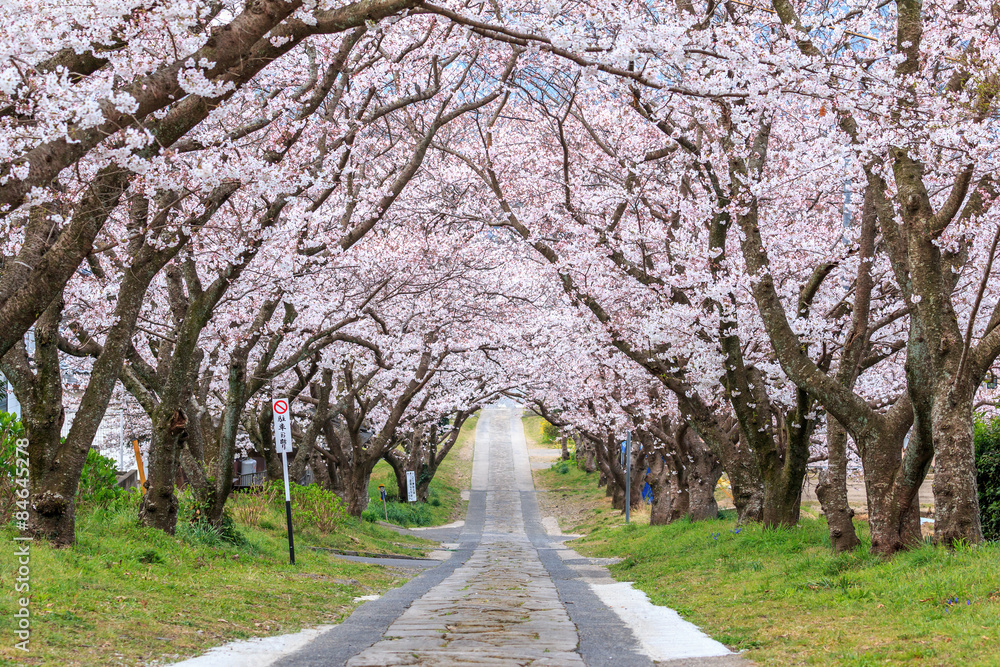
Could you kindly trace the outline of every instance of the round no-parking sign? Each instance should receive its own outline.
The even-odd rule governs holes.
[[[276,399],[273,403],[273,409],[275,413],[279,414],[283,414],[287,413],[288,408],[288,404],[286,400],[282,399]]]

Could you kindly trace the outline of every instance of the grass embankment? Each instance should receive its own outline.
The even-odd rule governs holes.
[[[480,415],[476,414],[468,419],[463,425],[455,445],[442,462],[430,484],[428,492],[428,502],[409,503],[404,501],[400,502],[395,475],[388,463],[380,461],[373,471],[369,485],[370,506],[365,512],[365,517],[371,521],[385,521],[388,512],[388,522],[403,526],[433,526],[446,524],[465,517],[467,502],[462,497],[462,491],[470,487],[475,430]],[[378,488],[379,484],[385,484],[388,502],[384,511]]]
[[[561,448],[561,443],[553,431],[546,432],[546,426],[551,427],[547,421],[541,416],[530,414],[521,417],[526,439],[530,447],[537,447],[559,449]],[[571,441],[569,444],[571,451],[573,446]]]
[[[617,579],[632,581],[657,604],[670,607],[714,637],[761,665],[841,665],[857,667],[880,665],[998,665],[1000,638],[1000,544],[950,551],[927,544],[885,562],[868,554],[867,523],[857,522],[864,545],[856,552],[836,556],[831,553],[825,519],[803,519],[798,528],[766,531],[756,524],[737,529],[733,514],[720,520],[652,527],[640,523],[626,528],[596,483],[597,476],[574,469],[560,474],[558,465],[536,474],[536,483],[551,495],[565,494],[572,502],[590,503],[597,510],[561,516],[564,531],[588,534],[570,545],[587,556],[624,558],[610,570]]]
[[[573,534],[586,534],[598,528],[624,525],[624,514],[619,510],[612,508],[611,498],[605,496],[605,489],[597,487],[598,473],[584,473],[575,466],[575,461],[554,463],[549,469],[533,471],[536,488],[543,493],[538,494],[540,508],[543,515],[556,516],[563,532]],[[630,519],[632,523],[649,525],[649,507],[644,504],[631,508]]]
[[[296,566],[289,565],[283,496],[277,495],[262,507],[251,508],[251,499],[234,499],[235,530],[227,539],[196,524],[180,521],[176,537],[137,525],[134,502],[125,498],[110,509],[85,510],[78,519],[75,546],[57,550],[40,541],[30,546],[30,584],[31,640],[28,654],[14,648],[13,617],[17,597],[12,583],[17,566],[11,528],[0,531],[8,551],[0,560],[3,583],[0,659],[3,664],[49,665],[134,665],[191,656],[232,640],[289,633],[310,626],[339,622],[357,606],[354,597],[384,591],[400,584],[404,575],[398,571],[354,563],[308,547],[342,548],[378,552],[422,553],[428,542],[399,535],[383,527],[334,514],[295,512]]]
[[[557,518],[562,532],[572,534],[589,532],[598,527],[624,524],[624,516],[620,511],[612,508],[610,498],[605,497],[605,489],[597,487],[598,473],[585,473],[576,466],[575,452],[570,461],[557,461],[548,469],[532,469],[540,509],[543,516],[553,516]],[[547,422],[539,416],[527,415],[521,418],[528,448],[545,447],[543,430]],[[649,508],[643,505],[632,509],[630,518],[632,522],[649,524]]]

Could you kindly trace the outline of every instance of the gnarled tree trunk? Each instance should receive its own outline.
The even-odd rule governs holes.
[[[832,415],[827,416],[827,433],[828,467],[820,473],[816,493],[827,520],[832,547],[835,553],[850,551],[857,547],[860,542],[856,534],[853,523],[854,510],[849,507],[847,491],[847,434]]]
[[[654,449],[648,458],[649,471],[645,474],[645,480],[650,486],[652,497],[650,516],[650,525],[665,525],[671,521],[671,471],[665,460],[661,451]]]

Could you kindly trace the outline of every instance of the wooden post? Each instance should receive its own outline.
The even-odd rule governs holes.
[[[146,479],[138,440],[133,438],[132,442],[137,465],[139,479],[141,492],[143,495],[147,492],[145,487]]]

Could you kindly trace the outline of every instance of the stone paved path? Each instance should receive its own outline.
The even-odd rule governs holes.
[[[473,479],[473,490],[486,490],[486,516],[480,543],[466,563],[416,602],[387,629],[386,638],[347,662],[349,667],[368,667],[398,665],[451,665],[457,663],[483,665],[584,665],[576,649],[580,640],[554,585],[526,533],[521,503],[524,479],[516,474],[509,436],[509,410],[484,411],[485,434],[490,438],[488,488],[476,489],[478,479]]]
[[[669,610],[649,604],[644,595],[624,583],[614,582],[603,567],[565,547],[561,538],[547,535],[539,514],[518,408],[493,407],[482,411],[477,430],[469,508],[464,527],[428,530],[420,535],[451,544],[453,555],[445,562],[420,574],[403,586],[359,607],[346,621],[274,664],[278,667],[425,665],[429,667],[484,665],[623,667],[665,665],[672,667],[717,667],[747,665]]]

